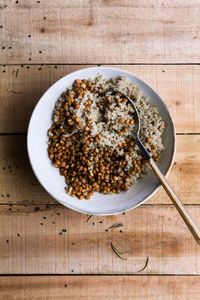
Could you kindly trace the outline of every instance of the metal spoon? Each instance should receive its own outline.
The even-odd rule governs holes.
[[[135,124],[137,124],[138,128],[137,129],[136,142],[140,149],[145,159],[148,160],[154,172],[159,179],[163,187],[175,206],[187,226],[195,239],[196,239],[197,243],[200,244],[200,231],[190,215],[185,208],[183,204],[170,185],[156,164],[153,159],[148,152],[140,139],[140,119],[138,111],[133,101],[128,97],[122,93],[118,91],[113,91],[112,95],[113,94],[120,94],[130,102],[134,108],[136,117]]]

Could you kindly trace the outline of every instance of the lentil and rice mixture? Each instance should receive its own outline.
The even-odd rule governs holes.
[[[133,100],[139,112],[141,120],[141,139],[147,149],[152,155],[155,161],[158,161],[159,155],[164,148],[162,141],[162,134],[165,127],[165,123],[159,115],[158,110],[149,103],[147,98],[141,94],[139,88],[124,77],[107,79],[100,76],[94,79],[76,79],[71,87],[66,90],[57,101],[55,107],[53,115],[53,122],[48,132],[49,139],[48,146],[48,150],[49,156],[54,166],[59,169],[60,175],[64,176],[67,185],[65,189],[68,194],[74,197],[89,199],[93,195],[95,191],[106,194],[113,193],[119,194],[122,191],[127,191],[138,179],[149,171],[149,164],[142,156],[138,147],[135,143],[135,132],[134,109],[130,103],[119,93],[113,97],[112,92],[114,90],[121,91]]]

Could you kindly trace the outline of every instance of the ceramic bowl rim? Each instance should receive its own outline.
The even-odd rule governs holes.
[[[93,67],[83,68],[70,73],[62,77],[55,82],[44,92],[35,106],[31,115],[28,127],[27,134],[27,150],[30,163],[33,171],[37,179],[41,185],[47,192],[50,195],[61,204],[65,206],[66,207],[78,212],[86,214],[90,214],[87,212],[81,209],[75,208],[70,205],[64,203],[60,200],[54,195],[43,185],[38,176],[35,170],[31,155],[30,156],[29,144],[30,134],[32,123],[33,117],[37,107],[39,106],[39,104],[48,92],[56,86],[58,82],[69,76],[75,76],[77,73],[80,77],[80,72],[94,69],[92,70],[112,70],[118,72],[120,71],[125,73],[132,77],[136,78],[137,79],[142,83],[150,88],[157,96],[161,101],[163,103],[164,107],[168,114],[170,121],[172,125],[172,131],[174,143],[173,144],[173,151],[171,155],[171,161],[169,166],[167,170],[164,175],[167,177],[171,169],[173,164],[176,151],[176,132],[174,122],[171,114],[165,102],[159,94],[148,84],[145,81],[134,75],[134,73],[128,71],[123,69],[106,66],[101,67],[95,66],[97,67]],[[160,183],[147,197],[140,202],[134,205],[133,206],[122,211],[115,212],[109,213],[93,213],[93,215],[100,216],[105,216],[121,214],[121,213],[129,211],[143,204],[147,201],[160,189],[161,185]]]

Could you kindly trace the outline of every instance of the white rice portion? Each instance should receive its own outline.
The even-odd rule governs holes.
[[[100,140],[96,143],[90,145],[90,148],[100,147],[102,148],[106,148],[110,146],[117,150],[120,155],[126,155],[127,165],[123,168],[127,171],[133,169],[133,161],[142,159],[141,153],[137,145],[135,146],[135,150],[130,156],[130,153],[124,153],[123,149],[117,149],[120,143],[125,143],[126,137],[135,139],[135,134],[134,129],[135,125],[127,126],[129,130],[121,136],[119,134],[120,130],[125,126],[119,123],[119,118],[129,119],[133,118],[134,109],[132,105],[128,105],[124,103],[117,104],[115,100],[111,100],[109,108],[105,107],[98,107],[97,105],[100,101],[101,97],[97,94],[92,93],[88,90],[81,101],[79,110],[72,107],[68,108],[73,114],[79,117],[83,125],[83,129],[87,127],[86,122],[88,119],[92,120],[92,130],[91,134],[94,138],[97,134],[100,135]],[[110,95],[112,90],[120,91],[132,99],[137,107],[140,116],[141,126],[140,136],[143,143],[147,150],[150,150],[149,145],[146,141],[147,136],[151,139],[151,144],[155,145],[157,149],[151,151],[152,156],[155,153],[159,154],[164,150],[164,146],[162,142],[162,135],[166,125],[159,114],[158,109],[149,102],[148,98],[142,95],[138,87],[134,84],[130,82],[127,78],[123,77],[107,79],[102,76],[92,79],[88,79],[94,88],[102,93],[106,96]],[[140,177],[147,173],[150,169],[149,165],[147,162],[141,172],[130,176],[131,179],[130,186]],[[90,112],[85,110],[86,103],[89,99],[93,101]],[[56,103],[54,111],[58,110],[61,104],[62,98],[60,97]],[[54,113],[54,123],[59,119]],[[73,93],[72,87],[68,87],[67,90]],[[75,131],[66,136],[72,136],[76,131]],[[94,166],[91,166],[91,173]],[[102,114],[101,109],[105,109]]]

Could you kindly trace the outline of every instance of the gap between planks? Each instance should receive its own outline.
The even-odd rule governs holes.
[[[0,66],[4,66],[2,67],[9,66],[51,66],[89,66],[87,65],[99,67],[108,66],[112,66],[110,65],[117,66],[149,66],[160,66],[158,65],[165,66],[196,66],[194,65],[199,66],[200,64],[200,63],[183,63],[185,62],[179,63],[110,63],[94,63],[90,62],[86,63],[57,63],[54,62],[50,63],[20,63],[5,63],[7,64],[0,63]]]
[[[91,277],[89,276],[96,277],[118,277],[116,276],[125,277],[198,277],[196,278],[200,277],[200,273],[199,275],[193,274],[150,274],[107,274],[82,274],[68,274],[62,273],[56,274],[58,273],[53,274],[49,274],[41,273],[43,274],[38,273],[32,274],[17,274],[12,273],[14,274],[0,274],[0,277],[35,277],[33,276],[42,277],[56,277],[54,276],[63,277]]]

